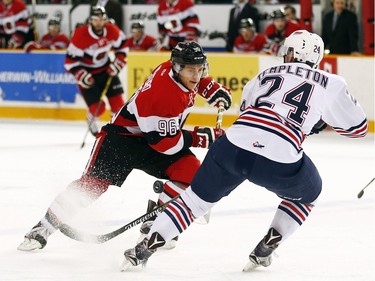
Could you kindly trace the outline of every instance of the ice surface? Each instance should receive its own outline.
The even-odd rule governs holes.
[[[264,235],[267,230],[279,201],[276,196],[255,185],[245,183],[212,209],[210,224],[206,225],[193,224],[180,238],[175,249],[158,251],[149,261],[146,269],[135,268],[128,272],[120,272],[119,267],[123,258],[123,251],[134,246],[139,233],[138,226],[106,243],[98,245],[81,243],[70,239],[58,232],[51,236],[45,249],[34,252],[20,252],[15,249],[23,240],[23,236],[43,215],[55,196],[73,180],[79,178],[88,159],[94,139],[88,135],[85,148],[79,149],[86,130],[84,122],[9,121],[0,119],[0,280],[80,280],[101,281],[105,280],[200,281],[284,280],[325,281],[375,281],[375,182],[367,188],[362,199],[357,199],[358,192],[375,176],[374,153],[374,135],[370,134],[365,139],[351,140],[331,132],[324,132],[305,141],[305,151],[315,162],[323,179],[323,190],[318,203],[305,224],[277,250],[278,257],[269,268],[262,268],[252,273],[243,273],[242,269],[247,262],[249,253]],[[77,217],[73,223],[87,232],[101,234],[115,229],[134,219],[145,212],[148,198],[157,199],[152,189],[153,178],[140,171],[134,171],[126,181],[122,188],[112,187],[96,202]],[[206,150],[196,149],[197,156],[202,160]]]

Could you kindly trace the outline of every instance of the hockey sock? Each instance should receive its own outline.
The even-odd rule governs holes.
[[[280,243],[281,243],[290,237],[302,224],[306,220],[312,209],[312,204],[304,204],[283,200],[278,207],[270,227],[274,228],[282,235],[282,239]]]

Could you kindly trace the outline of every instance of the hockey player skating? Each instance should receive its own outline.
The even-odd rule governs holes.
[[[73,74],[77,82],[79,90],[88,107],[87,119],[90,131],[95,136],[99,130],[95,121],[105,112],[105,104],[102,100],[102,92],[105,87],[107,80],[112,76],[112,80],[108,90],[105,94],[111,109],[113,115],[124,105],[123,93],[124,93],[118,74],[126,63],[126,49],[125,45],[126,37],[124,33],[114,24],[107,21],[107,16],[104,7],[98,6],[93,6],[90,11],[89,24],[77,28],[74,33],[68,48],[64,66],[67,71]],[[108,54],[113,49],[116,58],[111,62]]]
[[[110,123],[104,126],[98,135],[85,170],[81,178],[75,181],[52,202],[45,215],[30,232],[25,235],[25,240],[17,249],[28,251],[45,247],[48,237],[59,228],[62,223],[66,223],[71,217],[96,199],[107,190],[109,185],[121,186],[133,169],[139,169],[155,177],[165,179],[164,190],[159,197],[159,203],[163,203],[176,196],[189,185],[200,163],[189,147],[207,148],[225,132],[221,129],[205,127],[196,127],[191,131],[182,129],[183,124],[195,101],[196,94],[202,95],[210,105],[215,106],[223,105],[226,110],[231,106],[231,96],[228,90],[207,76],[208,69],[207,58],[202,48],[195,42],[181,42],[172,50],[171,59],[158,66],[123,107],[114,117]]]
[[[249,261],[243,271],[248,271],[259,266],[268,267],[271,263],[274,250],[294,233],[308,217],[321,191],[322,183],[318,170],[302,149],[301,145],[307,135],[318,132],[327,124],[340,134],[351,138],[365,137],[368,129],[367,119],[361,107],[348,92],[346,82],[339,76],[316,69],[323,56],[324,47],[322,39],[318,35],[302,30],[290,34],[279,51],[284,58],[284,64],[274,66],[261,72],[244,86],[240,115],[233,125],[227,130],[225,135],[216,141],[211,147],[188,188],[156,218],[146,238],[134,248],[125,251],[125,257],[122,270],[145,263],[152,254],[167,241],[183,232],[195,218],[201,216],[207,212],[223,197],[228,195],[239,185],[246,180],[263,187],[279,196],[281,200],[269,229],[264,237],[250,254]]]

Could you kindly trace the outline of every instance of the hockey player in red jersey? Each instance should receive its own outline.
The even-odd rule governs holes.
[[[63,33],[61,33],[61,26],[60,19],[56,18],[51,18],[48,22],[48,33],[42,36],[42,37],[38,42],[34,41],[30,41],[24,46],[24,50],[27,52],[34,50],[57,50],[66,49],[70,42],[67,36]]]
[[[265,35],[256,32],[254,23],[251,18],[247,18],[240,21],[240,27],[239,34],[236,38],[234,42],[233,52],[240,53],[258,53],[262,51],[267,42]]]
[[[131,27],[132,37],[128,38],[125,46],[130,49],[128,50],[147,51],[151,51],[158,50],[158,40],[155,38],[151,36],[144,33],[145,26],[143,21],[137,21],[133,23],[132,23]]]
[[[123,95],[124,91],[118,76],[119,73],[126,63],[126,48],[125,46],[126,36],[115,24],[108,22],[104,7],[100,6],[93,6],[90,13],[89,24],[79,27],[75,30],[67,51],[65,62],[65,68],[68,72],[72,73],[77,81],[78,87],[88,107],[87,121],[88,121],[90,132],[95,136],[99,130],[95,121],[105,112],[105,104],[102,100],[101,94],[110,76],[112,80],[108,90],[105,94],[108,100],[112,115],[116,113],[124,103]],[[109,55],[110,50],[114,50],[115,59],[111,62]]]
[[[285,13],[284,9],[278,9],[273,11],[271,15],[272,23],[267,26],[264,32],[270,42],[266,45],[265,51],[272,54],[277,54],[279,46],[281,45],[284,39],[290,35],[295,31],[300,29],[300,25],[297,23],[288,20]]]
[[[207,213],[219,200],[228,195],[238,186],[246,180],[263,187],[277,195],[281,200],[267,233],[250,254],[248,264],[244,266],[244,271],[249,271],[259,266],[264,267],[270,266],[274,250],[289,238],[306,220],[313,208],[322,188],[322,180],[316,167],[302,149],[302,143],[308,135],[319,132],[327,124],[340,134],[350,138],[360,138],[366,135],[368,128],[367,118],[357,101],[349,94],[346,83],[342,77],[316,69],[323,57],[324,47],[323,40],[317,35],[301,29],[290,35],[281,47],[280,55],[284,57],[284,63],[265,69],[245,85],[242,95],[241,114],[224,136],[217,140],[210,148],[202,164],[196,173],[190,186],[156,218],[147,237],[134,248],[125,251],[125,259],[122,269],[144,264],[153,253],[167,241],[186,230],[194,219]],[[221,239],[228,238],[226,232]]]
[[[29,14],[26,4],[21,0],[1,0],[0,5],[0,48],[21,48],[28,42],[34,39],[34,28],[32,19]]]
[[[160,42],[164,43],[164,39],[168,37],[167,49],[171,49],[176,46],[178,42],[189,41],[197,41],[199,36],[201,32],[201,28],[200,23],[198,16],[195,11],[195,6],[193,0],[161,0],[158,7],[157,18],[159,34],[160,34]]]
[[[98,135],[85,170],[81,178],[74,182],[53,201],[41,221],[25,235],[25,240],[17,249],[27,251],[44,248],[50,234],[57,230],[59,226],[96,199],[107,190],[109,185],[122,186],[127,177],[133,169],[139,169],[157,178],[166,179],[164,190],[159,197],[159,202],[162,203],[177,195],[189,185],[196,171],[200,165],[200,160],[191,152],[190,147],[208,148],[216,139],[225,132],[221,129],[206,127],[196,127],[192,130],[186,130],[182,128],[183,124],[194,104],[196,94],[201,95],[211,105],[217,107],[222,104],[226,110],[231,106],[231,96],[228,90],[208,76],[208,67],[206,55],[201,47],[195,42],[181,42],[172,50],[171,59],[158,66],[136,92],[113,118],[111,122],[103,127]]]

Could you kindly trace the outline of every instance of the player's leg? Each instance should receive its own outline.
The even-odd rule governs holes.
[[[181,193],[179,198],[168,205],[164,212],[157,217],[147,237],[134,248],[124,252],[125,260],[122,266],[122,270],[126,270],[130,266],[145,263],[150,256],[160,247],[168,241],[181,233],[189,227],[196,217],[199,217],[205,214],[223,197],[227,195],[246,179],[239,171],[242,169],[236,169],[235,164],[231,158],[235,156],[236,152],[231,149],[237,149],[226,141],[220,141],[221,137],[213,145],[208,152],[202,164],[196,173],[192,182],[191,186]],[[220,157],[229,161],[217,161]],[[227,171],[232,169],[234,173]],[[219,158],[217,154],[221,154]]]
[[[100,129],[98,124],[98,120],[101,115],[105,112],[105,104],[103,100],[102,102],[100,89],[96,84],[90,88],[86,89],[79,87],[81,93],[88,108],[87,113],[87,121],[89,128],[90,131],[93,136],[97,135]]]
[[[255,183],[260,182],[269,190],[275,193],[284,200],[279,205],[269,229],[267,233],[250,254],[248,264],[245,266],[244,271],[249,271],[257,267],[262,266],[266,267],[270,265],[272,261],[274,251],[277,247],[291,236],[306,220],[310,213],[315,202],[321,191],[322,183],[318,171],[306,154],[298,163],[282,165],[284,164],[267,163],[269,160],[260,159],[258,164],[268,171],[268,177],[259,170],[254,171],[254,176],[251,180]]]
[[[188,150],[187,151],[175,156],[171,157],[166,157],[164,156],[160,158],[159,163],[153,162],[156,165],[150,169],[153,170],[158,169],[158,171],[164,171],[163,177],[167,177],[169,180],[164,183],[163,190],[159,195],[157,205],[161,205],[177,196],[187,188],[192,180],[195,173],[198,169],[200,165],[200,161]],[[155,218],[153,218],[143,223],[140,229],[141,234],[138,239],[138,243],[146,237],[149,232]],[[171,249],[175,247],[179,236],[175,236],[172,240],[170,240],[165,244],[165,248]],[[157,173],[155,170],[153,174]],[[147,172],[151,172],[149,169]]]
[[[123,95],[124,91],[120,80],[118,76],[112,77],[112,81],[107,93],[106,94],[111,111],[111,116],[112,116],[118,112],[122,107],[125,103],[125,101]]]
[[[121,155],[126,155],[127,145],[125,142],[119,142],[115,135],[107,136],[107,133],[102,131],[96,140],[95,144],[83,175],[80,179],[73,182],[62,192],[56,197],[50,205],[45,215],[25,236],[24,242],[18,248],[19,250],[30,251],[37,249],[41,249],[46,246],[48,237],[57,230],[62,223],[65,223],[80,211],[89,205],[107,191],[110,184],[114,185],[121,186],[127,176],[131,172],[131,168],[127,167],[124,163],[130,163],[121,158]]]

